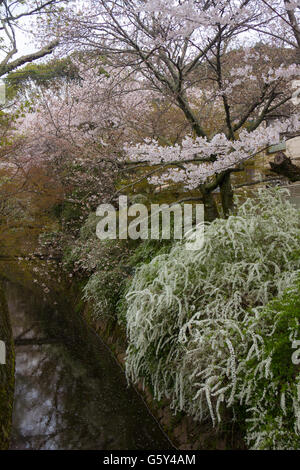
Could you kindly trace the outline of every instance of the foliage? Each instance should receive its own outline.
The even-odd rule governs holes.
[[[62,79],[66,81],[76,80],[80,80],[77,67],[72,61],[70,57],[68,57],[58,60],[57,59],[51,60],[46,63],[42,64],[31,63],[20,69],[10,72],[7,76],[5,80],[7,87],[11,87],[15,93],[25,86],[28,86],[32,83],[46,87],[52,86],[54,80]]]
[[[221,421],[224,407],[229,407],[238,402],[241,388],[245,384],[242,373],[243,363],[239,361],[249,354],[249,342],[253,343],[251,353],[257,348],[258,339],[254,332],[246,327],[257,308],[267,304],[274,296],[281,296],[286,288],[297,278],[300,267],[299,249],[300,231],[299,211],[286,201],[284,191],[261,191],[257,199],[248,199],[239,209],[237,215],[224,219],[217,219],[206,228],[205,247],[199,251],[186,251],[183,245],[179,243],[168,254],[155,257],[150,263],[138,268],[126,297],[128,305],[126,317],[129,343],[126,363],[127,377],[135,381],[142,379],[151,386],[157,399],[168,397],[176,410],[183,410],[198,420],[205,421],[210,417],[214,425]]]
[[[244,368],[241,373],[243,382],[239,396],[240,400],[247,406],[247,429],[246,440],[251,449],[299,449],[300,445],[300,376],[299,365],[293,363],[292,356],[295,351],[293,347],[293,341],[300,341],[300,278],[293,284],[280,299],[273,300],[264,309],[256,309],[255,316],[246,327],[259,339],[257,348],[249,341],[249,352],[244,361]]]
[[[119,299],[122,283],[127,276],[126,265],[130,250],[127,240],[99,240],[96,236],[96,225],[99,219],[93,212],[89,216],[80,231],[80,238],[71,246],[69,245],[65,251],[64,261],[64,268],[68,271],[72,270],[75,273],[82,274],[89,279],[84,288],[84,298],[90,302],[92,306],[95,318],[99,318],[103,316],[110,316],[115,317],[115,310],[117,302]]]
[[[143,241],[121,240],[99,240],[96,236],[96,225],[99,220],[95,213],[91,213],[86,220],[80,231],[80,237],[72,246],[68,246],[65,250],[64,263],[65,270],[79,272],[88,277],[88,281],[84,289],[84,298],[92,303],[94,316],[97,318],[107,315],[115,317],[116,313],[120,322],[124,321],[124,314],[126,310],[126,306],[125,295],[133,272],[139,265],[150,262],[153,257],[160,254],[169,252],[172,246],[172,241],[168,240],[147,240]]]
[[[173,245],[172,238],[169,240],[146,240],[141,243],[136,249],[133,253],[129,260],[129,264],[136,269],[140,266],[149,263],[156,256],[166,254],[169,252]],[[172,237],[172,231],[170,236]]]
[[[170,240],[163,240],[145,240],[140,243],[135,250],[133,250],[128,260],[128,264],[131,269],[130,272],[132,273],[142,265],[150,263],[152,259],[157,256],[169,253],[173,245],[172,239]],[[132,277],[132,275],[123,282],[120,292],[120,297],[116,306],[118,318],[119,322],[126,327],[126,316],[128,305],[126,298],[127,293],[130,289]]]

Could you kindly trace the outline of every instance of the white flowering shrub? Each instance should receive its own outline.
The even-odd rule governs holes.
[[[204,247],[199,251],[187,251],[180,242],[167,254],[156,257],[148,264],[144,265],[137,270],[126,297],[127,305],[126,318],[129,344],[127,352],[126,369],[128,378],[135,382],[141,379],[151,387],[157,400],[167,396],[175,410],[183,410],[198,420],[204,421],[210,418],[214,425],[221,421],[224,408],[240,403],[247,403],[248,408],[254,388],[247,388],[245,378],[247,363],[255,353],[259,356],[263,338],[253,327],[248,327],[260,308],[276,296],[282,296],[285,289],[297,279],[300,267],[299,243],[300,239],[300,213],[286,200],[284,191],[265,191],[260,192],[256,199],[248,199],[238,210],[237,215],[224,219],[217,219],[207,227]],[[250,430],[247,439],[252,442]]]

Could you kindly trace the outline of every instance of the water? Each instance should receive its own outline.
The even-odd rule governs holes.
[[[37,295],[19,286],[7,284],[7,297],[13,326],[14,336],[17,340],[16,353],[16,382],[11,449],[73,449],[134,450],[138,449],[153,450],[162,450],[173,449],[153,417],[148,411],[143,401],[132,387],[128,388],[124,374],[102,342],[88,329],[80,317],[74,314],[66,302],[58,307],[53,305],[53,300],[48,303]]]

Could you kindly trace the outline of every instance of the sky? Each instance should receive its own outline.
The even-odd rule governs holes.
[[[15,57],[16,58],[20,56],[26,55],[30,53],[34,52],[37,47],[35,48],[33,44],[33,36],[28,33],[25,30],[23,31],[19,29],[16,32],[16,33],[18,52]]]
[[[15,28],[15,32],[16,36],[18,52],[14,57],[15,58],[31,52],[33,52],[34,48],[33,47],[33,38],[28,35],[25,30],[29,28],[32,23],[32,19],[30,18],[23,18],[19,23],[20,28]],[[0,52],[0,57],[2,56],[3,58],[3,53]],[[17,11],[19,12],[19,8]],[[16,11],[15,9],[14,12]]]
[[[18,53],[13,57],[16,58],[34,52],[40,49],[40,46],[34,35],[28,33],[28,31],[34,27],[34,23],[35,19],[32,17],[23,17],[19,22],[19,27],[15,30],[17,42]],[[68,7],[74,11],[78,11],[82,10],[85,0],[68,0]],[[1,50],[0,52],[0,60],[1,58]]]

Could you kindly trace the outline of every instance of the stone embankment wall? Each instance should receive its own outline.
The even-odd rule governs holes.
[[[3,283],[0,279],[0,341],[4,342],[6,353],[5,364],[0,363],[0,450],[4,450],[8,449],[9,445],[14,393],[14,377],[15,367],[14,350],[12,332],[5,296]]]

